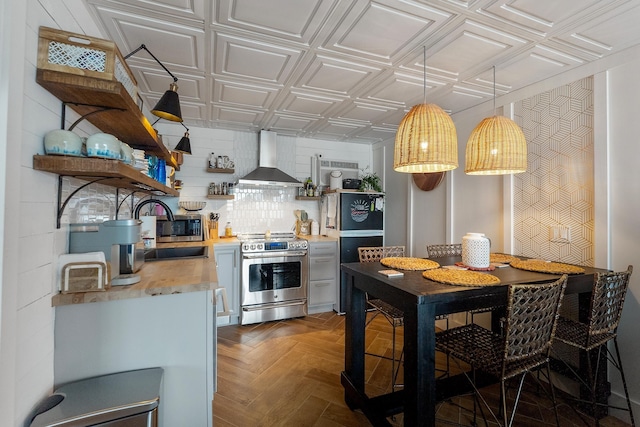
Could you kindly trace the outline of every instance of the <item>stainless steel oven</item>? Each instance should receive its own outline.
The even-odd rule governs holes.
[[[241,284],[241,313],[240,318],[241,324],[249,324],[305,316],[307,312],[308,264],[308,245],[306,240],[296,238],[292,233],[279,233],[269,236],[268,240],[264,235],[244,235],[238,236],[242,242],[241,249],[242,255]]]

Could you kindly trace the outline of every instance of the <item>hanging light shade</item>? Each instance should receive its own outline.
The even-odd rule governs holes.
[[[181,152],[182,153],[191,155],[192,154],[191,149],[189,136],[189,132],[187,131],[177,144],[173,151]]]
[[[182,122],[181,110],[177,91],[178,87],[176,83],[178,80],[160,60],[147,48],[144,43],[124,57],[125,60],[141,50],[145,50],[173,79],[173,81],[170,85],[170,89],[166,91],[156,105],[151,111],[151,113],[160,118],[171,121]]]
[[[499,175],[525,172],[527,168],[527,148],[524,134],[518,125],[509,118],[502,116],[493,116],[482,120],[471,133],[466,148],[466,154],[465,173],[472,175]]]
[[[413,106],[400,123],[396,136],[394,150],[394,170],[398,172],[413,173],[421,173],[440,172],[454,169],[458,167],[457,138],[455,126],[451,118],[443,109],[436,105],[426,103]]]
[[[154,115],[169,121],[182,122],[181,110],[177,91],[178,87],[176,83],[172,82],[170,85],[170,89],[166,91],[151,112]]]
[[[465,173],[471,175],[501,175],[525,172],[527,168],[527,152],[526,139],[520,127],[511,119],[496,114],[492,117],[485,118],[472,130],[467,143],[465,157]],[[495,65],[493,71],[493,93],[494,115],[496,110],[495,103],[496,96],[495,91]]]

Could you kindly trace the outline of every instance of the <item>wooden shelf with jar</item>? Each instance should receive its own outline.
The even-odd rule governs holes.
[[[140,99],[137,93],[137,83],[114,42],[45,27],[40,27],[39,35],[38,62],[35,81],[63,102],[63,119],[64,109],[68,106],[103,132],[116,136],[120,140],[136,148],[166,160],[168,166],[179,167],[168,148],[159,139],[157,133],[139,107]],[[78,45],[104,52],[105,61],[104,72],[93,71],[60,64],[49,63],[48,51],[53,41],[66,48]],[[125,75],[118,80],[114,68],[116,63],[121,63]]]
[[[297,200],[302,200],[311,201],[315,200],[318,201],[322,198],[319,196],[295,196],[296,201]]]
[[[235,173],[235,169],[229,168],[214,168],[208,167],[206,171],[209,173],[220,173],[231,174]]]

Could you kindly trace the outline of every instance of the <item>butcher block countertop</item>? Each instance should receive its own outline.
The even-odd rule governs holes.
[[[105,291],[67,293],[54,295],[52,299],[52,306],[57,306],[109,301],[152,296],[211,290],[218,288],[216,266],[214,255],[214,245],[225,241],[221,239],[217,241],[161,243],[157,244],[157,248],[170,247],[180,247],[209,246],[208,257],[202,258],[153,261],[144,263],[142,268],[136,274],[140,275],[141,281],[133,285],[119,286],[114,286]],[[230,244],[232,239],[228,239]]]

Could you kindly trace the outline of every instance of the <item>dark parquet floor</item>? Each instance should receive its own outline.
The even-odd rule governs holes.
[[[331,313],[322,313],[302,318],[243,326],[226,326],[218,328],[218,386],[213,405],[215,427],[278,426],[333,426],[367,426],[371,425],[360,411],[352,411],[345,405],[339,376],[344,367],[344,317]],[[514,425],[522,427],[543,427],[556,425],[548,399],[532,393],[524,393]],[[372,356],[366,356],[367,393],[371,396],[388,392],[390,387],[391,366],[388,360]],[[472,402],[469,397],[461,397],[439,406],[437,417],[439,426],[470,425]],[[368,353],[391,355],[391,326],[379,315],[367,328],[366,344]],[[559,409],[562,427],[585,426],[566,402],[560,401]],[[600,421],[602,427],[622,427],[630,425],[610,416]],[[483,390],[490,401],[498,402],[498,387]],[[389,421],[394,425],[403,425],[401,413]],[[446,361],[438,358],[438,365],[443,368]]]

